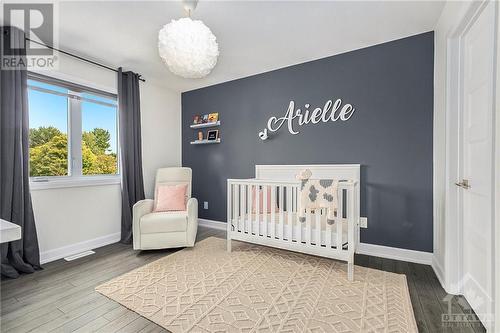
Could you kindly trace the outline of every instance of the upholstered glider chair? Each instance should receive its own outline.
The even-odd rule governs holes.
[[[141,200],[133,206],[133,248],[136,250],[145,250],[184,247],[194,247],[198,224],[198,203],[196,198],[191,198],[192,176],[192,169],[183,167],[174,167],[158,169],[156,174],[155,189],[155,197],[157,194],[157,189],[160,184],[175,185],[187,184],[186,197],[186,211],[178,211],[153,212],[154,206],[154,200],[150,199]]]

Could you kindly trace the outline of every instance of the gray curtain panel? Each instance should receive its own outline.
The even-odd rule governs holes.
[[[141,134],[140,104],[139,87],[139,75],[132,72],[122,72],[121,67],[118,72],[118,86],[120,145],[122,188],[122,205],[121,242],[129,244],[132,240],[132,208],[135,203],[145,198],[144,191],[142,163]]]
[[[23,68],[0,70],[0,165],[0,218],[11,222],[20,225],[22,229],[22,239],[0,245],[1,257],[1,274],[11,278],[17,278],[20,272],[27,273],[33,273],[36,269],[40,269],[40,261],[38,241],[29,188],[29,133],[28,110],[27,81],[27,71]],[[24,32],[16,28],[8,27],[1,27],[3,36],[8,38],[19,46],[24,45]],[[19,52],[16,56],[25,57],[25,48],[16,48]]]

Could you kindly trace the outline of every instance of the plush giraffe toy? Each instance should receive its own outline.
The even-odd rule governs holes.
[[[306,218],[306,210],[312,209],[327,208],[327,224],[333,224],[335,219],[338,205],[338,181],[331,179],[310,179],[312,172],[308,169],[304,169],[295,177],[301,181],[300,191],[298,203],[298,216],[300,222],[305,222]]]

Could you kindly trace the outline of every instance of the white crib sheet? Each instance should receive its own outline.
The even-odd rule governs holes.
[[[267,217],[267,236],[271,238],[272,232],[271,213],[263,214],[254,214],[244,214],[244,215],[232,220],[232,225],[236,231],[237,230],[248,233],[257,234],[257,231],[261,237],[265,232],[264,227],[265,225],[264,218]],[[293,211],[291,220],[292,224],[292,240],[298,242],[299,237],[304,242],[307,238],[307,223],[298,221],[297,213]],[[289,233],[290,224],[289,223],[288,212],[283,212],[283,223],[280,229],[280,213],[276,212],[275,215],[275,233],[276,237],[280,237],[284,233],[286,240]],[[342,224],[342,244],[345,246],[348,240],[347,230],[348,231],[346,219],[338,219],[332,226],[332,246],[336,247],[337,237],[337,221],[340,220]],[[316,229],[316,213],[312,212],[310,213],[311,229],[310,241],[316,245],[317,232]],[[326,245],[327,228],[326,215],[320,215],[321,239],[321,245]],[[242,220],[246,221],[247,229],[243,230],[245,224]]]

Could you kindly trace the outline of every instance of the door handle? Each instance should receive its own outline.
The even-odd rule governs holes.
[[[462,182],[458,183],[456,183],[454,184],[464,189],[470,189],[471,187],[468,180],[467,179],[463,179]]]

